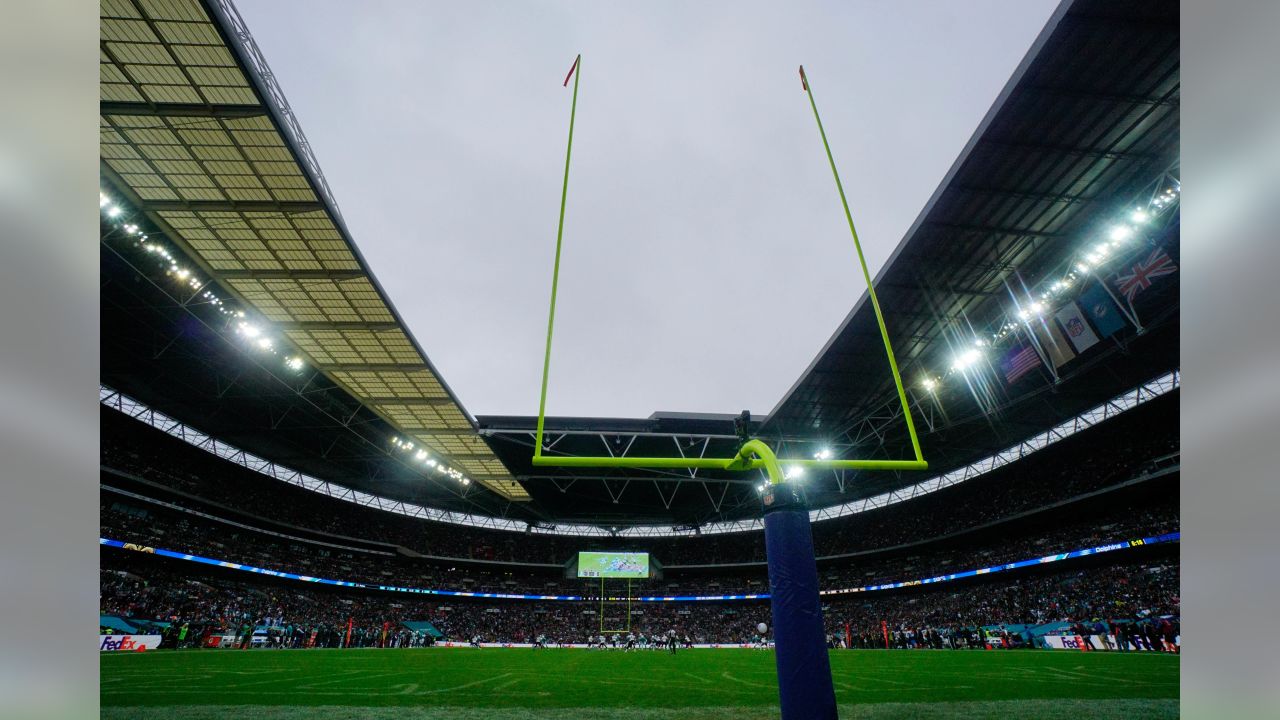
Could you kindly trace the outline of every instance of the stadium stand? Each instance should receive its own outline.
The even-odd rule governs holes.
[[[401,516],[341,501],[280,482],[264,482],[260,475],[192,447],[161,432],[103,408],[103,490],[122,499],[128,497],[139,511],[163,506],[143,500],[150,499],[307,540],[390,553],[400,546],[414,553],[449,558],[561,565],[579,549],[642,549],[655,555],[668,567],[763,561],[763,541],[759,532],[674,538],[589,538],[534,535],[470,528],[461,533],[456,526]],[[815,544],[821,557],[857,553],[948,536],[1103,490],[1169,473],[1177,466],[1177,429],[1175,392],[1015,463],[959,485],[909,501],[909,508],[889,507],[814,524]]]
[[[599,628],[592,582],[565,577],[564,564],[577,549],[624,545],[680,560],[665,565],[661,577],[636,583],[636,592],[683,596],[767,592],[757,534],[606,540],[511,533],[453,526],[364,508],[263,478],[111,411],[103,410],[102,537],[147,547],[160,547],[277,571],[387,585],[477,592],[573,595],[591,599],[578,602],[495,601],[469,598],[425,599],[395,593],[307,587],[297,583],[108,547],[102,548],[102,623],[169,628],[189,625],[188,646],[257,629],[259,642],[282,647],[424,645],[439,640],[521,643],[543,633],[554,642],[581,642]],[[888,507],[817,524],[821,585],[828,590],[908,580],[1178,531],[1176,421],[1166,409],[1177,402],[1176,393],[973,481]],[[930,647],[1027,646],[1046,632],[1130,623],[1144,639],[1178,627],[1176,545],[1133,549],[1050,568],[900,590],[827,596],[826,616],[833,643],[862,647]],[[699,643],[745,643],[753,638],[756,623],[768,620],[767,602],[644,603],[633,627],[637,633],[677,629]]]

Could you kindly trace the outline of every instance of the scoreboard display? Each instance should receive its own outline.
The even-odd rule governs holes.
[[[636,578],[641,579],[649,577],[649,554],[641,552],[579,552],[577,574],[578,578]]]

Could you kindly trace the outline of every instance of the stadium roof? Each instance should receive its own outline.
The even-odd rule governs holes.
[[[103,0],[101,7],[101,167],[106,185],[163,232],[198,268],[254,311],[251,317],[278,331],[308,362],[411,439],[446,458],[463,473],[508,500],[528,500],[528,494],[477,436],[471,419],[407,329],[355,246],[301,129],[235,8],[228,1],[168,0]]]
[[[321,479],[386,498],[537,523],[578,522],[614,527],[638,523],[697,524],[759,516],[755,477],[710,472],[600,471],[531,467],[533,417],[480,417],[477,429],[399,318],[348,234],[304,136],[239,16],[227,0],[109,0],[102,5],[102,170],[106,190],[117,195],[201,272],[319,371],[295,377],[257,358],[224,327],[199,319],[195,293],[174,292],[103,231],[103,383],[222,441]],[[1178,9],[1173,3],[1063,2],[876,281],[900,363],[910,384],[923,373],[941,375],[955,346],[1006,322],[1012,291],[1035,286],[1074,258],[1081,244],[1176,167],[1178,138]],[[952,377],[933,394],[912,392],[931,476],[960,468],[1046,431],[1177,368],[1177,285],[1143,329],[1050,377],[980,389]],[[826,446],[847,457],[902,457],[904,434],[869,308],[861,301],[777,407],[754,420],[753,429],[792,457]],[[736,444],[731,417],[657,412],[648,419],[547,418],[549,454],[723,455]],[[819,506],[845,503],[925,482],[921,475],[849,474],[811,480],[811,497]],[[493,493],[432,483],[387,441],[397,433],[445,456]],[[1176,203],[1161,230],[1177,243]]]
[[[1082,0],[1062,3],[875,281],[900,366],[909,380],[947,364],[947,336],[971,336],[994,318],[1008,319],[1011,289],[1034,284],[1078,251],[1099,224],[1122,213],[1178,162],[1179,116],[1178,8],[1173,3]],[[765,430],[824,434],[837,437],[881,408],[892,395],[874,316],[864,295],[808,368],[771,413]],[[967,414],[968,408],[951,407],[948,412]]]

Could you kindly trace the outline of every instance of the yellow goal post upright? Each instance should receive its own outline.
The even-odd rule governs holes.
[[[763,495],[766,543],[781,709],[784,720],[837,718],[817,585],[816,564],[804,492],[796,483],[787,483],[780,464],[810,468],[902,471],[927,469],[882,312],[808,78],[801,65],[800,78],[814,116],[848,224],[860,268],[879,329],[912,446],[914,459],[854,459],[778,458],[769,446],[758,438],[747,439],[733,457],[722,458],[575,456],[543,455],[547,392],[567,196],[579,86],[582,75],[582,55],[577,55],[563,85],[573,79],[573,93],[555,249],[539,407],[532,465],[541,467],[700,468],[742,472],[764,468],[770,480]]]
[[[605,584],[606,578],[602,575],[600,579],[600,598],[598,616],[601,636],[611,634],[620,635],[630,633],[632,626],[632,606],[633,598],[631,578],[625,578],[626,584],[626,597],[608,596],[605,591]],[[606,603],[619,604],[625,603],[625,619],[620,628],[606,628]]]

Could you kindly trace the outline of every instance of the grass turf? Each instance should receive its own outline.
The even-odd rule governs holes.
[[[570,717],[586,720],[752,720],[778,717],[774,653],[748,650],[692,650],[679,653],[509,649],[438,649],[399,650],[199,651],[104,654],[100,660],[102,718],[189,720],[251,714],[257,720],[293,720],[306,717],[413,720],[503,718],[535,720]],[[830,654],[837,697],[844,718],[981,718],[1034,717],[1177,718],[1179,660],[1176,656],[1055,651],[838,651]]]

